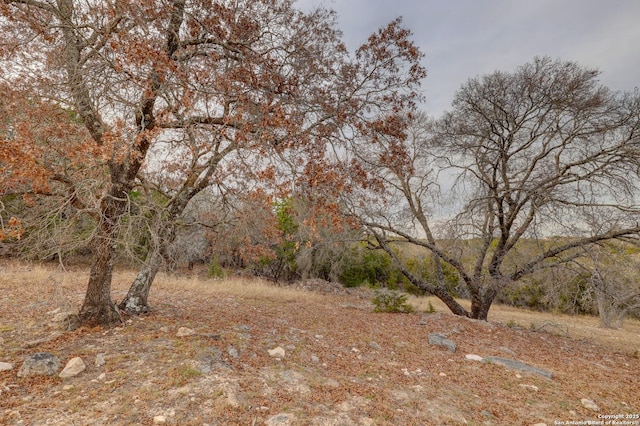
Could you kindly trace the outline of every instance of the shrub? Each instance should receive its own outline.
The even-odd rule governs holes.
[[[363,285],[375,285],[379,283],[383,283],[388,284],[392,269],[392,264],[389,256],[386,252],[379,250],[372,250],[368,248],[363,244],[356,244],[347,251],[341,260],[340,270],[338,274],[338,281],[342,283],[345,287],[357,287]]]
[[[395,290],[380,289],[375,291],[375,295],[372,301],[375,312],[404,313],[410,313],[415,309],[407,303],[407,295]]]
[[[223,268],[218,260],[218,258],[214,256],[211,260],[208,267],[208,272],[207,274],[209,278],[212,278],[221,279],[225,277],[225,272]]]

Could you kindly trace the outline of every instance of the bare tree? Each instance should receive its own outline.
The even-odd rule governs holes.
[[[637,248],[629,245],[619,244],[617,245],[600,245],[589,251],[588,256],[578,264],[586,271],[590,278],[588,282],[600,319],[602,326],[609,328],[620,328],[626,315],[640,314],[640,286],[638,278]]]
[[[571,261],[584,253],[584,249],[599,242],[638,236],[638,129],[638,93],[618,95],[597,83],[598,72],[573,63],[545,58],[538,58],[511,73],[499,72],[469,80],[456,94],[452,111],[436,122],[419,119],[406,140],[388,139],[373,152],[360,155],[360,159],[378,179],[388,203],[376,209],[373,200],[357,210],[364,223],[413,284],[439,297],[456,314],[486,320],[492,302],[505,287],[537,269]],[[397,249],[400,242],[427,248],[431,252],[438,279],[429,283],[406,266]],[[471,308],[469,312],[453,298],[444,285],[442,262],[454,267],[471,297]],[[533,252],[521,253],[523,239],[535,240]]]

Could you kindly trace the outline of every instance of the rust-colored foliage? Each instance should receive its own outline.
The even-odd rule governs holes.
[[[130,192],[139,184],[165,194],[164,206],[171,222],[180,216],[192,198],[211,184],[233,186],[235,182],[256,177],[275,183],[274,192],[281,195],[293,186],[308,188],[331,204],[335,194],[345,190],[342,166],[329,147],[351,142],[368,143],[383,135],[403,135],[404,117],[419,98],[417,88],[425,73],[420,64],[421,55],[398,19],[374,34],[352,59],[341,42],[333,12],[321,8],[307,14],[300,12],[288,0],[251,0],[212,2],[205,0],[75,2],[68,0],[57,1],[1,1],[0,42],[0,72],[30,89],[34,99],[71,112],[71,122],[85,127],[82,144],[64,153],[97,153],[105,169],[105,183],[94,187],[93,198],[98,225],[92,247],[95,258],[82,317],[104,323],[115,319],[109,296],[112,260],[121,217],[128,209]],[[23,171],[38,187],[47,188],[52,176],[35,165]],[[169,226],[157,240],[171,241],[174,231]],[[65,132],[54,126],[46,132],[48,137]],[[65,145],[56,142],[51,147],[60,149]],[[26,152],[26,158],[37,157],[36,153]],[[35,141],[24,129],[24,138]],[[153,251],[162,257],[162,246]],[[283,170],[293,174],[284,179]],[[77,186],[73,178],[66,183]]]

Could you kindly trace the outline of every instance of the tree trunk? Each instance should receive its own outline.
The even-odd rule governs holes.
[[[146,263],[138,273],[130,287],[127,294],[118,306],[122,310],[131,315],[138,315],[148,313],[151,309],[148,303],[148,297],[151,286],[160,268],[162,261],[161,255],[157,251],[153,251],[150,261]]]
[[[121,197],[128,192],[120,185],[113,185],[109,194],[104,200],[101,207],[102,219],[99,224],[93,243],[94,258],[84,301],[79,313],[79,324],[92,325],[104,325],[109,326],[121,321],[120,313],[111,298],[111,284],[115,257],[116,243],[120,227],[120,219],[126,208],[127,200]]]
[[[492,302],[485,297],[481,297],[476,300],[472,300],[471,318],[486,321],[488,320],[488,313]]]
[[[461,316],[468,317],[470,313],[466,311],[463,306],[458,303],[449,293],[446,289],[437,288],[436,290],[431,293],[444,303],[450,310],[453,314]]]
[[[131,315],[136,315],[148,313],[151,309],[148,303],[148,298],[151,286],[164,261],[169,257],[168,252],[168,248],[176,240],[176,228],[175,221],[177,217],[176,211],[171,211],[169,221],[166,223],[160,219],[161,215],[157,214],[154,217],[156,228],[156,233],[152,249],[147,261],[137,275],[130,287],[127,294],[118,306],[122,310]],[[185,209],[183,208],[179,210],[180,213]]]
[[[498,293],[495,289],[488,287],[490,288],[480,288],[479,291],[473,293],[471,301],[471,318],[486,321],[488,320],[488,313],[493,302]]]

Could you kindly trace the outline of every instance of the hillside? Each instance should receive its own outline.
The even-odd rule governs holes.
[[[0,362],[11,363],[14,369],[0,372],[0,424],[15,425],[298,425],[553,425],[557,422],[596,420],[601,416],[640,414],[640,322],[627,321],[621,331],[597,328],[597,319],[549,315],[495,306],[487,323],[455,317],[432,299],[438,313],[388,314],[374,313],[367,290],[346,292],[328,283],[310,282],[291,288],[275,287],[265,283],[235,279],[216,281],[194,276],[160,276],[149,300],[156,310],[147,316],[126,318],[121,327],[60,331],[59,314],[76,309],[81,304],[88,271],[81,268],[64,272],[52,267],[0,262]],[[58,357],[63,365],[74,356],[82,358],[87,368],[77,376],[65,379],[55,377],[19,378],[16,374],[25,358],[37,352],[50,352]],[[520,361],[552,374],[552,378],[507,368],[495,362],[479,362],[465,357],[472,354],[480,357],[497,356]],[[115,275],[113,297],[122,298],[133,275],[130,271]],[[427,343],[430,333],[439,333],[457,344],[455,352]],[[427,300],[414,300],[416,306],[427,307]],[[588,399],[598,406],[589,408]]]

